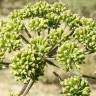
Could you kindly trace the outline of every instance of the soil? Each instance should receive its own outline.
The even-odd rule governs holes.
[[[1,70],[0,73],[0,96],[10,96],[11,93],[15,93],[19,92],[22,87],[22,85],[16,82],[14,78],[11,74],[8,69],[4,70]],[[59,87],[55,84],[46,84],[41,82],[37,82],[32,88],[30,91],[31,92],[27,95],[30,96],[61,96],[60,93]],[[91,84],[91,87],[92,91],[90,96],[96,96],[96,84]]]

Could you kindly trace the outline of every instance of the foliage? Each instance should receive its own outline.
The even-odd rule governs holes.
[[[58,49],[57,53],[57,57],[58,63],[59,61],[61,65],[62,63],[64,70],[68,71],[72,69],[74,69],[74,66],[76,68],[80,67],[77,65],[85,63],[84,62],[85,56],[83,50],[80,50],[78,46],[76,46],[78,45],[72,42],[67,41],[63,43]]]
[[[29,24],[28,24],[31,31],[40,32],[48,27],[48,20],[43,18],[34,18],[30,20]],[[38,26],[38,27],[37,28],[37,26]]]
[[[31,79],[34,81],[38,80],[38,77],[41,75],[43,75],[43,71],[45,70],[43,70],[46,63],[46,61],[44,59],[44,55],[47,51],[48,53],[49,46],[48,48],[48,43],[43,38],[39,37],[34,39],[31,41],[31,46],[27,46],[29,47],[23,49],[19,52],[18,53],[13,59],[12,62],[12,66],[11,66],[13,70],[13,74],[18,78],[16,79],[20,81],[20,80],[26,83],[27,82]]]
[[[85,44],[83,45],[87,48],[85,49],[91,52],[95,52],[96,48],[95,50],[96,46],[96,42],[95,44],[96,40],[96,36],[95,29],[96,31],[95,27],[94,29],[92,29],[88,26],[84,27],[80,27],[75,30],[75,38],[80,42],[83,44]]]
[[[40,76],[44,75],[45,66],[48,64],[58,67],[59,65],[63,65],[59,67],[66,71],[74,71],[74,69],[80,69],[80,64],[86,63],[85,62],[85,57],[90,53],[94,53],[96,50],[96,46],[95,42],[96,36],[95,30],[96,28],[96,24],[94,20],[87,18],[81,17],[76,14],[72,13],[72,11],[68,10],[66,6],[64,4],[60,3],[48,4],[48,3],[44,1],[44,2],[40,1],[33,5],[31,3],[24,7],[24,8],[16,10],[10,13],[7,18],[6,21],[1,21],[0,30],[0,49],[1,47],[0,56],[2,62],[4,60],[3,59],[7,53],[16,52],[11,61],[11,68],[13,73],[18,81],[22,81],[24,83],[28,83],[30,80],[34,82],[38,81]],[[75,76],[70,79],[66,79],[63,83],[67,82],[68,84],[64,90],[68,90],[66,92],[67,96],[77,96],[77,95],[79,91],[80,90],[80,96],[89,96],[90,90],[89,92],[90,89],[87,83],[88,82],[83,79],[82,78],[83,74],[80,78]],[[80,89],[76,87],[77,88],[73,88],[73,84],[80,87]],[[57,64],[50,60],[53,59]],[[67,26],[68,30],[65,30]],[[84,87],[82,84],[83,81]],[[64,24],[65,26],[62,25]],[[88,87],[88,92],[87,90]]]
[[[88,83],[85,79],[78,76],[73,76],[75,77],[71,77],[67,79],[66,79],[63,81],[61,81],[62,91],[63,94],[67,96],[89,96],[90,94],[90,88]]]
[[[49,39],[50,43],[49,41],[50,45],[54,45],[58,43],[62,38],[65,38],[66,41],[66,37],[67,33],[66,34],[62,28],[58,28],[56,29],[52,29],[50,30]]]

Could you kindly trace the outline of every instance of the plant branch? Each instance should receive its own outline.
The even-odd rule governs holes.
[[[3,64],[8,65],[12,64],[10,63],[12,62],[3,61]]]
[[[28,84],[26,89],[22,95],[22,96],[26,96],[29,91],[35,82],[35,81],[30,80]]]
[[[23,86],[23,87],[18,95],[19,96],[21,96],[23,94],[27,87],[29,82],[27,84],[26,82]]]
[[[48,27],[48,35],[50,32],[50,27]]]
[[[53,73],[60,81],[64,81],[63,80],[58,73],[54,72]]]
[[[96,77],[88,75],[83,74],[82,77],[93,79],[95,79],[96,81]]]
[[[30,44],[30,43],[21,33],[20,36],[26,43]]]
[[[23,25],[25,29],[25,31],[29,38],[31,38],[32,37],[30,33],[26,27],[27,26]]]
[[[37,33],[38,33],[38,36],[42,35],[41,34],[39,30]]]
[[[3,60],[2,62],[6,67],[10,67],[8,66],[12,63],[11,62],[6,60],[7,61]]]
[[[93,79],[96,80],[96,77],[88,75],[82,74],[82,77],[87,78]],[[63,80],[58,73],[54,72],[52,73],[57,77],[58,77],[59,80]]]
[[[58,48],[58,45],[63,41],[64,41],[65,38],[62,38],[54,47],[53,45],[50,51],[49,50],[48,56],[50,57],[55,53]],[[69,32],[71,33],[67,35],[66,38],[67,40],[72,34],[73,36],[74,31],[71,31],[73,32]]]
[[[58,65],[53,62],[53,60],[51,60],[48,58],[44,58],[48,64],[49,64],[58,68],[60,68]]]

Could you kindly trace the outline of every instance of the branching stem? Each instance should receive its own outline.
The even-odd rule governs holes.
[[[62,38],[56,45],[52,46],[51,50],[49,51],[48,56],[51,57],[55,52],[56,54],[57,48],[58,50],[58,45],[61,44],[62,40],[63,42],[65,38]],[[66,39],[70,37],[72,34],[73,36],[74,31],[71,32],[71,33],[66,36]]]

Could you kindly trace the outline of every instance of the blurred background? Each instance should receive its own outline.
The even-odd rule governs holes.
[[[51,66],[47,66],[46,69],[45,76],[42,78],[41,78],[40,82],[37,82],[33,87],[28,96],[60,96],[59,94],[60,92],[58,84],[58,79],[53,75],[53,71],[58,71],[58,72],[62,77],[66,78],[67,74],[63,73],[65,72],[59,71],[57,70],[59,69],[56,69]],[[87,17],[92,17],[90,18],[96,19],[96,0],[45,0],[48,1],[50,3],[52,3],[60,1],[66,4],[66,6],[74,12],[79,14],[79,15]],[[11,74],[9,70],[10,69],[5,69],[0,71],[0,96],[9,96],[10,93],[14,93],[15,91],[15,93],[19,91],[21,89],[22,85],[21,83],[19,84],[16,82],[14,78]],[[30,2],[33,3],[38,2],[36,1],[41,1],[39,0],[0,0],[0,17],[6,17],[12,10],[21,8],[25,5]],[[86,64],[82,65],[81,68],[81,72],[88,75],[95,76],[96,76],[96,54],[90,54],[92,55],[88,56],[87,55]],[[96,81],[94,80],[88,79],[91,85],[90,85],[92,90],[91,95],[92,96],[96,96]]]
[[[72,10],[77,13],[79,13],[79,14],[87,17],[91,17],[96,18],[96,0],[46,0],[47,2],[52,3],[60,1],[64,3]],[[21,8],[28,3],[30,3],[28,2],[34,3],[38,1],[41,1],[39,0],[0,0],[0,15],[5,15],[5,16],[11,11],[15,9]]]

